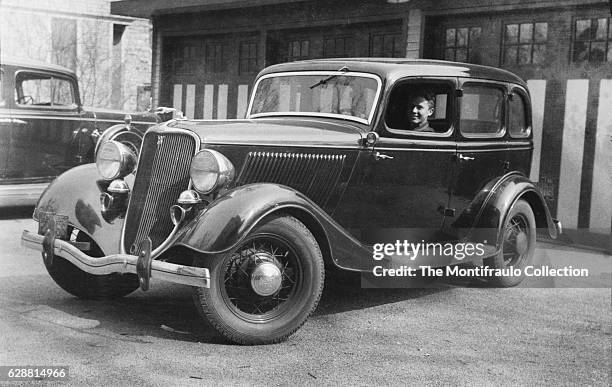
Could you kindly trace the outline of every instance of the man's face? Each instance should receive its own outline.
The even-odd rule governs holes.
[[[433,108],[425,98],[421,97],[415,97],[410,100],[410,102],[408,106],[409,110],[409,119],[411,123],[416,126],[422,125],[428,121],[428,117],[433,114]]]

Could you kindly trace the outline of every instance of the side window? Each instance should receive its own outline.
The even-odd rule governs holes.
[[[52,102],[54,106],[74,106],[75,102],[73,88],[71,82],[65,79],[57,78],[53,78],[53,97]]]
[[[437,135],[450,133],[452,122],[452,99],[454,87],[453,83],[441,81],[420,81],[407,81],[399,83],[395,86],[390,95],[385,120],[388,132],[399,134]]]
[[[51,84],[52,78],[49,76],[38,74],[19,73],[16,80],[15,101],[19,105],[51,106]]]
[[[60,106],[73,107],[76,105],[75,100],[74,88],[69,80],[61,78],[55,78],[50,75],[43,74],[23,73],[18,73],[15,84],[15,100],[18,105],[23,106]]]
[[[503,89],[491,85],[477,84],[468,84],[463,86],[463,95],[460,99],[460,129],[462,134],[467,137],[497,137],[502,135],[504,114],[503,110],[504,98],[504,93]]]
[[[509,103],[509,125],[508,130],[511,136],[517,138],[524,138],[530,136],[530,130],[526,107],[526,102],[522,94],[515,91],[511,93],[511,97]]]

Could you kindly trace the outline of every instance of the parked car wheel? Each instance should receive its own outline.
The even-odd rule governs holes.
[[[536,226],[534,214],[529,204],[523,200],[518,200],[509,211],[503,229],[503,234],[502,247],[500,252],[497,256],[483,260],[484,265],[496,269],[500,269],[513,268],[520,269],[521,276],[494,276],[489,278],[489,283],[494,286],[509,287],[517,285],[524,279],[524,268],[532,262],[536,244]]]
[[[210,288],[194,288],[194,302],[201,315],[226,338],[234,342],[247,345],[277,343],[284,340],[298,329],[315,309],[321,296],[324,283],[324,264],[319,246],[311,233],[302,222],[290,216],[272,217],[258,226],[235,248],[227,253],[213,257],[209,265],[211,279]]]
[[[139,283],[137,275],[133,274],[122,274],[116,273],[105,275],[94,275],[83,271],[64,258],[55,256],[51,265],[49,265],[45,262],[46,269],[54,281],[63,289],[69,293],[79,298],[86,299],[110,299],[122,297],[131,293],[139,287]],[[72,241],[87,242],[91,243],[91,250],[87,253],[91,256],[103,256],[102,252],[92,239],[84,233],[77,229],[73,229],[70,237]]]

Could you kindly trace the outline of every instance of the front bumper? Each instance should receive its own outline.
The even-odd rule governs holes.
[[[54,255],[64,258],[85,272],[95,275],[104,275],[114,273],[133,273],[141,276],[137,268],[139,256],[126,254],[115,254],[103,257],[90,257],[68,242],[63,240],[52,238],[51,242]],[[150,263],[150,277],[171,282],[193,286],[209,288],[210,284],[209,269],[175,264],[153,260]],[[37,234],[24,230],[22,235],[21,242],[23,246],[39,251],[44,252],[45,236]]]

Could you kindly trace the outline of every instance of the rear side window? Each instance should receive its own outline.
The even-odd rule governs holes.
[[[460,99],[460,129],[462,134],[467,137],[498,137],[503,135],[503,117],[504,91],[500,88],[493,85],[477,84],[466,84],[463,88],[463,95]]]
[[[526,100],[521,93],[514,91],[510,94],[509,107],[509,115],[508,130],[511,136],[515,138],[524,138],[529,136],[531,129],[528,121]]]

